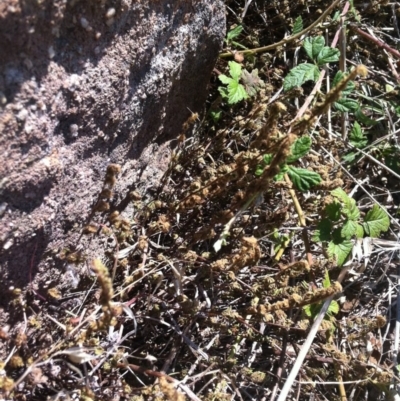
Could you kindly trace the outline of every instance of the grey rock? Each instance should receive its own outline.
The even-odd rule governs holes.
[[[180,134],[183,122],[190,116],[190,111],[202,113],[207,93],[207,85],[225,34],[225,17],[223,4],[221,0],[161,1],[141,2],[130,0],[93,2],[83,1],[45,0],[40,2],[18,2],[14,0],[3,0],[0,5],[0,154],[4,156],[0,168],[0,205],[7,205],[7,211],[2,211],[0,219],[0,294],[9,286],[25,287],[32,279],[36,284],[60,276],[62,268],[56,256],[63,247],[75,244],[102,187],[106,168],[109,163],[118,163],[123,167],[116,188],[116,202],[120,201],[134,183],[137,187],[143,181],[155,184],[168,164],[169,147],[168,142]],[[89,253],[96,255],[102,245],[94,241],[85,245]]]

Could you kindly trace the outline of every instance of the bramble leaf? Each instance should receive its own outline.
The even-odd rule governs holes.
[[[321,66],[328,63],[335,62],[339,61],[340,53],[341,52],[337,49],[329,47],[323,47],[317,57],[317,63],[320,67]]]
[[[345,78],[349,74],[346,74],[339,70],[336,74],[334,78],[332,83],[332,87],[333,87],[337,86],[340,81]],[[346,88],[341,92],[343,97],[345,97],[351,94],[351,92],[353,92],[355,88],[355,85],[353,81],[349,81],[347,84]]]
[[[317,225],[317,229],[314,234],[312,239],[316,242],[321,242],[330,241],[331,239],[332,222],[328,219],[321,219],[321,220]]]
[[[232,78],[230,78],[223,74],[219,75],[219,79],[223,84],[227,85],[227,88],[223,88],[219,87],[218,89],[222,97],[228,99],[228,103],[231,104],[237,103],[242,100],[248,98],[248,94],[242,84],[239,83],[239,78],[241,74],[242,69],[241,65],[233,61],[229,61],[229,71]]]
[[[294,185],[301,191],[308,191],[311,187],[320,183],[321,182],[321,178],[319,174],[315,172],[306,169],[289,166],[288,174]]]
[[[343,204],[342,213],[350,220],[351,220],[355,221],[359,219],[360,215],[359,209],[358,208],[354,199],[350,198],[343,189],[339,188],[334,189],[336,190],[331,191],[332,196],[333,196],[339,199]]]
[[[365,215],[363,226],[366,233],[369,237],[378,237],[381,232],[387,231],[390,225],[390,221],[388,216],[382,208],[375,204],[371,210]]]
[[[326,205],[325,208],[325,212],[328,218],[332,221],[337,221],[340,219],[341,215],[341,204],[335,201],[333,201],[333,202]]]
[[[344,205],[342,209],[342,213],[346,215],[349,220],[356,221],[360,218],[360,212],[358,208],[354,199],[350,198],[349,197],[349,201]]]
[[[316,316],[317,313],[315,313],[315,304],[307,304],[309,305],[305,305],[303,308],[305,315],[310,318]]]
[[[324,47],[325,45],[325,40],[323,36],[318,36],[316,37],[307,37],[304,41],[303,47],[307,53],[308,57],[314,61],[316,61],[318,56]]]
[[[238,25],[227,33],[226,41],[228,42],[238,37],[243,30],[243,26],[239,25]]]
[[[314,304],[310,304],[303,307],[304,312],[308,318],[315,318],[321,310],[323,303],[316,303]],[[336,314],[340,311],[339,305],[336,300],[332,300],[326,313],[325,319],[329,319],[332,314]]]
[[[358,223],[357,222],[356,233],[356,237],[359,238],[363,238],[364,234],[364,230],[363,226]]]
[[[339,312],[340,308],[338,302],[334,300],[332,300],[330,305],[329,306],[327,313],[328,315],[333,314],[337,314]]]
[[[227,87],[223,87],[222,86],[218,87],[218,90],[221,95],[222,98],[227,99],[228,97],[228,91]]]
[[[368,140],[364,135],[362,131],[361,127],[357,121],[355,121],[352,129],[349,136],[349,140],[351,144],[357,148],[363,148],[368,144]]]
[[[344,238],[349,239],[356,234],[357,230],[358,223],[354,221],[350,220],[347,220],[343,225],[341,228],[341,236]]]
[[[352,250],[353,246],[352,242],[348,239],[341,239],[340,241],[334,240],[336,241],[332,241],[328,244],[328,248],[327,250],[328,254],[330,257],[334,257],[337,262],[338,266],[342,266],[345,262],[347,258],[350,254]]]
[[[350,152],[345,155],[342,156],[342,161],[346,162],[347,163],[352,163],[355,159],[356,161],[357,153],[355,152]]]
[[[232,81],[228,86],[228,103],[233,104],[245,99],[248,98],[247,92],[246,92],[245,88],[241,84],[236,81]]]
[[[309,151],[311,147],[312,142],[310,137],[308,136],[304,136],[299,138],[292,144],[291,149],[291,154],[286,160],[287,163],[292,163],[296,161],[307,154]]]
[[[325,273],[323,281],[323,288],[328,288],[332,285],[331,284],[328,271],[326,270],[325,269]]]
[[[238,81],[242,71],[242,66],[234,61],[230,61],[228,62],[230,74],[233,79],[237,81]]]
[[[358,110],[359,108],[359,104],[357,101],[346,98],[342,98],[333,103],[336,109],[337,110],[341,112],[348,112],[352,111],[354,112]]]
[[[233,82],[233,79],[223,74],[222,74],[218,76],[219,79],[223,84],[228,85],[232,80]]]
[[[216,110],[214,111],[210,111],[210,115],[212,119],[215,122],[213,123],[217,123],[220,119],[222,114],[222,111],[220,110]]]
[[[307,63],[303,63],[292,69],[287,75],[284,80],[283,84],[284,92],[297,87],[301,86],[305,82],[310,80],[315,81],[319,78],[320,72],[317,66],[313,64]]]
[[[344,203],[348,202],[349,199],[351,199],[347,194],[342,188],[339,187],[331,191],[331,195],[337,198]]]
[[[301,16],[298,16],[294,22],[292,33],[293,35],[298,33],[302,31],[303,29],[303,21]]]

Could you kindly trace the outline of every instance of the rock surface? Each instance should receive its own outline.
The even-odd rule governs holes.
[[[179,135],[183,123],[192,111],[201,113],[207,94],[207,84],[225,33],[225,18],[223,4],[218,0],[160,0],[148,2],[129,0],[112,1],[46,0],[39,2],[24,2],[20,0],[1,0],[0,8],[0,153],[3,157],[0,170],[0,294],[12,285],[24,288],[30,281],[44,283],[55,279],[64,273],[56,255],[65,247],[77,240],[102,187],[107,164],[118,163],[122,168],[113,202],[120,203],[130,188],[156,183],[169,158],[168,142]],[[93,242],[85,245],[95,253],[102,244]]]

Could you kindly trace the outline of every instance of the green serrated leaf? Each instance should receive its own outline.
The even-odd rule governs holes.
[[[229,83],[228,88],[228,103],[230,104],[234,104],[240,102],[240,101],[248,98],[248,95],[244,88],[241,84],[236,81],[233,80]]]
[[[335,258],[336,261],[339,267],[343,266],[347,258],[350,254],[352,250],[353,246],[352,242],[350,240],[346,239],[341,239],[341,241],[335,241],[337,242],[331,241],[328,245],[328,247],[327,251],[329,256]]]
[[[317,225],[317,229],[312,239],[316,242],[327,242],[331,240],[332,222],[328,219],[321,219]]]
[[[338,62],[340,57],[340,51],[337,49],[329,47],[323,47],[319,54],[318,53],[317,60],[316,60],[318,65],[321,66],[325,64],[334,62]]]
[[[289,166],[288,174],[294,185],[301,191],[308,191],[311,187],[320,183],[321,182],[321,178],[319,174],[315,172],[306,169],[293,167],[294,166]]]
[[[316,37],[307,37],[304,41],[303,47],[307,53],[308,57],[314,61],[316,61],[319,54],[321,52],[325,45],[325,40],[323,36],[318,36]]]
[[[345,98],[341,98],[334,102],[334,106],[338,111],[343,112],[349,112],[353,111],[354,112],[358,110],[359,108],[359,103],[356,101],[351,99]]]
[[[354,124],[350,134],[350,137],[353,137],[354,139],[359,138],[363,136],[363,133],[361,127],[357,121]]]
[[[360,213],[358,208],[354,199],[350,198],[345,191],[341,188],[335,188],[337,189],[331,191],[331,195],[335,197],[340,200],[343,204],[342,213],[350,220],[358,220],[360,216]]]
[[[228,42],[236,38],[240,35],[243,30],[243,26],[239,25],[238,25],[227,33],[227,38],[226,38]]]
[[[356,238],[363,238],[364,236],[364,230],[363,226],[358,223],[357,222],[356,233]]]
[[[222,74],[218,76],[218,78],[223,84],[228,85],[232,80],[233,82],[233,79],[223,74]]]
[[[346,78],[348,74],[343,72],[339,70],[336,74],[333,80],[332,87],[333,87],[337,86],[342,79]],[[355,87],[355,85],[353,81],[349,81],[351,82],[348,82],[346,88],[342,91],[342,95],[344,98],[349,95],[354,91]]]
[[[229,61],[228,63],[229,67],[229,71],[231,76],[234,80],[238,81],[240,76],[241,76],[242,69],[241,65],[237,63],[234,61]]]
[[[386,212],[382,208],[375,204],[371,210],[365,215],[363,226],[366,233],[369,237],[378,237],[381,232],[387,231],[390,225],[390,221],[388,216]]]
[[[326,270],[325,269],[325,273],[323,281],[323,288],[328,288],[332,285],[331,284],[328,271]]]
[[[303,308],[305,315],[310,318],[314,317],[312,309],[312,305],[308,304],[310,305],[305,305]]]
[[[325,206],[325,209],[324,209],[327,216],[331,221],[337,221],[340,219],[341,215],[341,208],[342,208],[341,204],[335,201],[333,201]]]
[[[342,188],[339,187],[331,191],[331,195],[335,197],[344,203],[345,203],[350,199],[351,199],[347,194]]]
[[[358,208],[354,199],[350,198],[349,197],[349,202],[345,203],[342,209],[342,212],[349,220],[356,221],[360,218],[360,212]]]
[[[355,121],[352,129],[349,136],[349,140],[351,144],[357,148],[363,148],[368,144],[368,140],[364,135],[362,131],[361,127],[357,121]]]
[[[327,313],[328,315],[332,314],[336,314],[339,313],[340,307],[337,301],[333,300],[332,300],[330,305],[329,306]]]
[[[303,310],[306,316],[310,318],[315,318],[321,310],[323,303],[314,303],[316,304],[311,304],[303,306]],[[330,304],[327,312],[325,316],[325,319],[329,319],[329,318],[332,314],[336,314],[340,311],[339,305],[336,301],[332,300]]]
[[[310,137],[308,136],[304,136],[299,138],[292,144],[291,149],[291,154],[286,160],[287,163],[292,163],[296,161],[307,154],[309,151],[311,147],[312,142]]]
[[[218,87],[218,90],[221,95],[221,96],[223,99],[227,99],[228,97],[228,89],[225,87]]]
[[[355,161],[357,157],[357,153],[355,152],[350,152],[345,155],[342,156],[342,160],[347,163],[351,163]]]
[[[210,115],[214,123],[216,123],[220,120],[222,113],[222,111],[220,110],[216,110],[214,111],[210,111]]]
[[[294,35],[302,31],[303,29],[303,21],[301,16],[298,16],[294,22],[293,30],[292,31],[292,35]]]
[[[358,223],[352,220],[347,220],[343,225],[341,228],[341,235],[343,238],[350,239],[356,234],[357,230]]]
[[[313,64],[307,63],[303,63],[292,69],[285,78],[283,84],[284,91],[287,91],[296,87],[300,86],[307,81],[311,80],[315,81],[319,78],[320,72],[317,66]]]

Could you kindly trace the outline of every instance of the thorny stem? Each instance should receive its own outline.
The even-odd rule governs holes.
[[[341,0],[335,0],[318,19],[309,26],[301,31],[274,44],[258,48],[236,52],[236,54],[245,55],[260,53],[266,52],[275,49],[284,45],[290,42],[299,38],[307,33],[315,27],[322,21],[326,18],[326,17],[332,10],[335,7],[339,4]],[[234,53],[230,52],[226,52],[219,55],[220,58],[229,58],[234,56]]]

